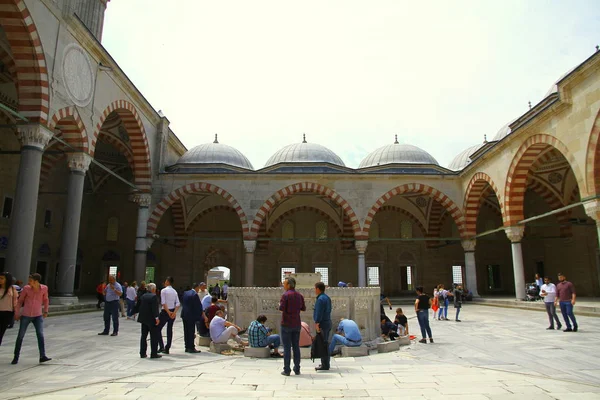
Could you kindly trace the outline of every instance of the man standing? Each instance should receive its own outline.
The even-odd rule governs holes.
[[[128,285],[127,281],[126,283],[125,281],[122,286],[122,294],[119,299],[119,304],[121,315],[121,317],[125,317],[126,316],[125,309],[125,301]]]
[[[127,313],[127,319],[131,319],[135,320],[135,306],[137,298],[137,294],[136,289],[133,285],[127,287],[126,291]]]
[[[281,296],[279,309],[282,313],[281,330],[281,337],[284,349],[284,369],[281,373],[282,375],[289,376],[291,372],[290,365],[292,347],[293,349],[294,371],[295,375],[300,375],[300,363],[301,357],[299,343],[301,325],[300,312],[306,310],[304,298],[301,294],[295,291],[296,282],[293,277],[286,277],[283,283],[285,293]]]
[[[221,297],[223,300],[227,300],[228,289],[228,285],[226,280],[223,284],[222,289],[222,293]]]
[[[20,326],[14,349],[14,357],[11,364],[17,364],[19,359],[22,343],[29,324],[33,322],[36,332],[40,357],[38,362],[42,363],[52,360],[46,356],[43,332],[43,321],[48,315],[49,302],[47,286],[40,283],[42,278],[40,274],[35,273],[29,276],[28,284],[22,290],[18,300],[18,306],[15,311],[15,320],[20,322]]]
[[[159,351],[168,355],[172,344],[173,330],[173,326],[180,304],[178,295],[176,291],[172,286],[173,282],[173,278],[169,275],[164,282],[165,288],[160,291],[162,309],[160,313],[160,324],[158,325],[159,333]],[[162,336],[162,328],[167,324],[167,343],[165,347]]]
[[[315,293],[317,297],[315,302],[315,306],[313,314],[313,319],[315,323],[316,331],[318,335],[322,335],[323,340],[325,344],[323,353],[321,356],[321,364],[315,368],[316,371],[323,370],[330,370],[330,355],[328,351],[328,343],[330,332],[332,327],[331,316],[331,308],[332,310],[331,300],[327,294],[325,294],[325,285],[322,281],[315,284]]]
[[[557,326],[556,330],[560,330],[562,326],[556,313],[555,301],[556,299],[556,286],[552,283],[550,281],[549,277],[544,277],[544,284],[540,288],[540,295],[544,300],[544,302],[549,319],[550,325],[546,330],[555,330],[554,321],[556,321]]]
[[[121,285],[117,282],[114,276],[110,274],[109,279],[109,283],[104,290],[105,303],[104,312],[104,331],[97,335],[108,335],[110,328],[110,322],[111,316],[113,323],[113,332],[110,336],[117,336],[119,328],[119,299],[123,292]]]
[[[567,327],[563,332],[577,332],[578,326],[573,312],[573,308],[576,302],[576,294],[574,286],[571,282],[567,281],[565,276],[559,272],[558,277],[560,281],[556,287],[557,297],[555,301],[555,306],[559,303],[563,318]],[[573,325],[571,327],[571,320]]]
[[[184,332],[185,352],[192,353],[198,353],[201,351],[195,349],[195,343],[194,345],[196,323],[202,319],[202,305],[198,296],[197,293],[200,287],[197,283],[193,283],[193,289],[184,292],[182,300],[182,310],[181,317],[183,324]]]
[[[147,340],[148,334],[150,334],[151,348],[151,354],[150,358],[161,358],[162,356],[158,354],[158,341],[159,331],[157,327],[160,323],[159,314],[159,303],[158,298],[156,295],[156,284],[150,283],[147,287],[149,291],[141,296],[140,303],[138,321],[141,325],[140,352],[140,358],[147,358]]]

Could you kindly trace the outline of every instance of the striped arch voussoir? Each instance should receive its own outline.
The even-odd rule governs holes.
[[[133,168],[135,183],[141,191],[149,192],[151,188],[151,174],[150,155],[146,132],[144,126],[136,109],[132,104],[124,100],[119,100],[110,104],[103,112],[96,126],[93,137],[91,149],[91,154],[94,154],[99,134],[103,124],[106,119],[112,112],[116,112],[119,116],[129,136],[134,161]]]
[[[23,0],[0,0],[0,23],[5,33],[11,49],[17,79],[16,83],[19,102],[18,107],[19,112],[32,122],[37,122],[45,125],[48,121],[49,107],[49,94],[48,71],[41,40],[32,16]]]
[[[371,224],[375,215],[386,202],[395,196],[407,193],[418,193],[430,196],[439,202],[447,211],[452,217],[458,228],[459,233],[461,237],[464,235],[464,220],[462,212],[456,204],[447,196],[445,194],[434,188],[424,184],[412,183],[399,186],[387,192],[375,202],[369,211],[365,220],[363,231],[361,235],[361,239],[368,239]]]
[[[591,130],[588,144],[586,160],[586,184],[588,193],[591,195],[600,193],[600,148],[599,144],[600,134],[600,112],[599,110]],[[579,190],[583,191],[583,187]]]
[[[500,207],[503,221],[504,219],[504,211],[503,202],[499,190],[491,178],[486,174],[478,171],[471,179],[467,187],[467,190],[465,194],[463,212],[465,219],[465,234],[470,237],[476,235],[477,218],[480,210],[481,203],[480,201],[485,190],[489,187],[494,191],[497,197]]]
[[[203,182],[187,184],[175,190],[168,195],[160,202],[156,205],[149,218],[147,226],[147,236],[150,237],[155,233],[161,219],[164,214],[174,203],[179,202],[182,197],[187,194],[202,193],[213,193],[224,198],[237,213],[241,223],[244,237],[248,237],[249,227],[247,218],[241,206],[233,196],[223,189],[215,185]]]
[[[310,192],[328,197],[339,205],[350,220],[355,237],[360,234],[360,224],[356,215],[350,204],[335,191],[323,185],[310,182],[302,182],[290,185],[279,190],[268,199],[263,204],[258,211],[250,227],[250,237],[255,239],[265,218],[268,214],[280,200],[298,193],[305,192]]]
[[[553,147],[561,153],[569,163],[575,177],[578,186],[583,187],[584,181],[581,175],[578,167],[566,146],[555,137],[543,134],[538,134],[530,137],[523,143],[515,155],[512,161],[507,174],[505,190],[504,221],[504,226],[512,226],[524,218],[524,197],[527,187],[527,180],[530,169],[542,152],[546,150],[549,146]]]
[[[54,114],[49,122],[48,126],[50,130],[60,129],[60,137],[71,146],[85,153],[89,154],[89,148],[88,139],[85,127],[81,119],[79,114],[74,106],[70,106],[59,110]]]

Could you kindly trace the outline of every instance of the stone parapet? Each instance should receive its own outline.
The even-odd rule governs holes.
[[[334,331],[340,318],[348,318],[353,320],[358,324],[364,341],[375,340],[380,334],[380,323],[379,319],[380,311],[380,288],[355,287],[357,288],[329,288],[326,292],[332,300],[332,317],[333,329]],[[256,319],[258,315],[264,314],[267,318],[266,325],[276,333],[280,333],[281,313],[278,309],[281,296],[284,291],[280,288],[252,287],[235,287],[228,290],[228,319],[240,327],[248,327],[251,322]],[[304,296],[307,310],[301,313],[301,320],[309,324],[312,334],[315,335],[315,328],[312,316],[316,297],[314,289],[297,289]]]

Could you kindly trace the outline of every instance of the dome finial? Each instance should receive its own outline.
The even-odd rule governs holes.
[[[306,135],[307,134],[303,133],[303,139],[302,143],[307,143],[306,139]]]
[[[399,144],[398,140],[398,136],[396,133],[395,137],[395,141],[394,144]]]
[[[487,134],[484,134],[484,144],[487,143]]]
[[[217,144],[219,143],[218,140],[218,136],[215,132],[215,138],[213,143]]]
[[[530,109],[532,109],[532,105],[530,100],[528,103],[529,110]]]

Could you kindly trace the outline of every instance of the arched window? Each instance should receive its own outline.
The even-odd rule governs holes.
[[[369,233],[369,240],[374,241],[378,241],[380,237],[380,232],[379,225],[376,221],[372,221]]]
[[[400,224],[400,235],[402,239],[411,239],[413,236],[412,226],[412,222],[407,220],[402,220]]]
[[[119,219],[116,217],[113,217],[109,218],[107,223],[106,240],[109,241],[117,241],[118,239],[119,223]]]
[[[316,224],[316,239],[319,241],[326,241],[328,237],[328,225],[326,221],[318,221]]]
[[[290,241],[294,239],[294,225],[292,221],[288,220],[286,220],[282,225],[282,239],[285,241]]]

